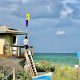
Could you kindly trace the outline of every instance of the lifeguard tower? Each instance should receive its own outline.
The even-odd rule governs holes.
[[[11,57],[11,56],[15,55],[19,57],[20,54],[21,52],[20,49],[21,49],[21,47],[24,48],[23,46],[19,46],[17,45],[17,37],[16,37],[17,35],[26,35],[27,33],[23,32],[23,31],[19,31],[15,29],[12,29],[12,28],[8,28],[9,27],[4,25],[3,26],[0,26],[0,56],[8,56],[8,57]],[[17,51],[17,52],[16,52]],[[17,53],[17,54],[16,53]]]
[[[33,76],[37,76],[38,74],[37,74],[36,68],[34,63],[32,55],[30,50],[28,50],[28,53],[25,52],[26,53],[26,56],[24,56],[24,54],[23,55],[21,55],[21,48],[24,48],[24,46],[19,46],[19,45],[17,45],[17,37],[16,37],[17,35],[26,35],[27,33],[24,32],[23,31],[19,31],[15,29],[9,28],[6,26],[4,25],[3,26],[0,26],[0,57],[13,57],[13,56],[20,57],[22,56],[25,57],[26,62],[27,62],[27,59],[28,59],[28,62],[30,66],[29,68],[30,68],[30,71]],[[27,66],[27,63],[26,66]],[[27,57],[28,57],[28,58]]]

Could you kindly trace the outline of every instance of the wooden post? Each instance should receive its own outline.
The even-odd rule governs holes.
[[[13,70],[13,80],[15,80],[15,67]]]
[[[10,45],[9,46],[9,52],[11,58],[12,56],[12,49]]]
[[[12,48],[11,44],[10,46],[10,51],[11,57],[13,55]]]
[[[18,47],[18,58],[20,55],[20,47],[18,45],[17,49]]]

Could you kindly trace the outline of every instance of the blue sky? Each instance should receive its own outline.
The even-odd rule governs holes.
[[[78,0],[0,0],[0,24],[3,25],[7,25],[13,28],[17,28],[15,29],[26,31],[25,20],[25,14],[28,12],[30,12],[31,16],[31,20],[29,22],[28,30],[29,34],[30,44],[34,46],[34,48],[35,52],[50,53],[56,52],[56,53],[60,52],[61,53],[67,52],[65,53],[74,52],[78,52],[76,51],[80,50],[80,1]],[[22,43],[23,38],[19,38],[20,43]]]

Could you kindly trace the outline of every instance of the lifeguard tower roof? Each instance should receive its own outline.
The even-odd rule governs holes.
[[[7,34],[5,33],[9,34],[18,35],[23,35],[28,34],[22,31],[18,31],[17,29],[8,28],[10,27],[3,25],[1,26],[0,27],[0,34]]]

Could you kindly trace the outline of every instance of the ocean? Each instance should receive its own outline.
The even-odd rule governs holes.
[[[74,66],[75,64],[79,64],[79,59],[77,57],[77,53],[35,53],[34,56],[34,62],[45,61],[47,61],[56,65],[61,66],[65,65],[66,66]]]

